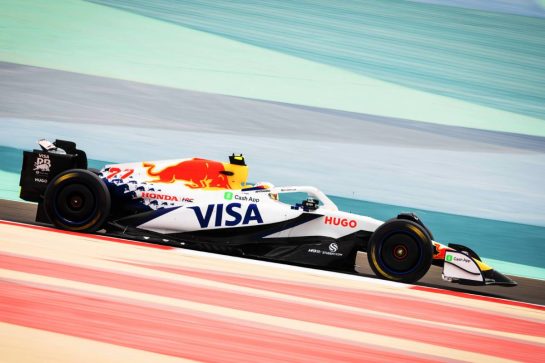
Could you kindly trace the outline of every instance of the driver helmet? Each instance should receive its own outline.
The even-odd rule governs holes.
[[[263,181],[262,182],[258,182],[254,184],[254,188],[263,189],[269,189],[274,188],[274,185],[272,183]],[[269,197],[274,200],[279,200],[278,193],[269,193]]]

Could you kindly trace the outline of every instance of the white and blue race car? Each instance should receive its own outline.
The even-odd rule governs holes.
[[[455,244],[445,245],[434,240],[432,234],[417,216],[411,213],[402,213],[385,222],[373,218],[340,211],[328,197],[315,187],[305,186],[275,187],[269,183],[246,184],[248,169],[242,155],[231,155],[228,163],[196,158],[106,165],[102,170],[88,170],[86,155],[71,142],[58,140],[54,143],[40,141],[41,150],[25,151],[21,176],[21,199],[38,202],[37,221],[51,223],[61,229],[91,233],[102,231],[106,234],[175,246],[337,270],[354,271],[357,252],[366,252],[370,266],[377,276],[394,281],[413,283],[424,276],[432,264],[443,267],[443,280],[465,284],[515,286],[515,282],[485,264],[470,248]]]

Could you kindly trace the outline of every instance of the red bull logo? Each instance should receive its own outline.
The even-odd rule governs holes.
[[[185,160],[175,165],[170,165],[159,171],[155,170],[156,165],[152,163],[142,163],[147,170],[147,174],[155,179],[150,182],[157,183],[173,183],[179,181],[184,182],[187,187],[197,189],[240,189],[246,180],[247,174],[246,166],[227,164],[210,160],[194,158],[195,159]],[[227,170],[229,169],[237,169],[235,170]]]

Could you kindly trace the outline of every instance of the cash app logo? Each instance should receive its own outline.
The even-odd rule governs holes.
[[[224,195],[224,199],[227,200],[232,200],[233,196],[233,193],[231,192],[225,192]]]
[[[447,255],[445,260],[448,262],[451,262],[453,257],[452,255]]]

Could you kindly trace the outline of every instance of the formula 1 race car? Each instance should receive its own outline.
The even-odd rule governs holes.
[[[21,199],[38,202],[37,221],[53,224],[60,229],[90,233],[101,231],[106,234],[187,248],[353,272],[358,251],[366,252],[370,266],[376,275],[387,280],[412,283],[426,274],[432,264],[443,266],[443,280],[465,284],[515,286],[515,282],[485,264],[469,247],[453,244],[445,245],[433,240],[433,235],[417,216],[411,213],[403,213],[385,222],[368,217],[340,211],[326,195],[314,187],[308,186],[275,187],[268,183],[247,184],[248,169],[242,155],[231,155],[228,163],[196,158],[164,161],[140,162],[106,165],[101,171],[88,169],[86,155],[72,142],[57,140],[54,144],[41,139],[41,150],[25,151],[21,175]],[[299,202],[293,196],[301,196]]]

